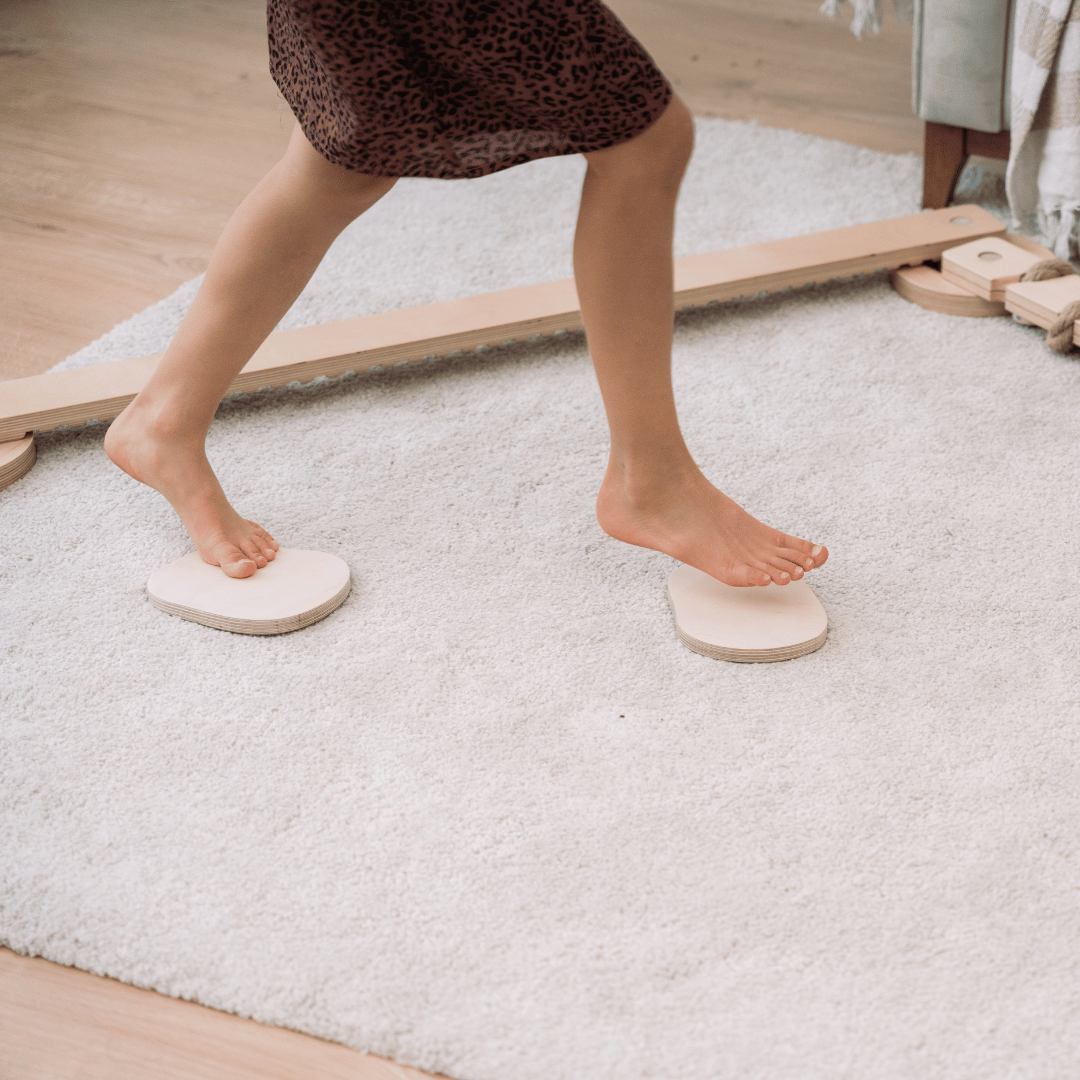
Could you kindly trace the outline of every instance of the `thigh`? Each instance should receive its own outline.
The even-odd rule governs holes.
[[[345,202],[371,205],[389,191],[397,181],[396,177],[377,176],[357,171],[329,161],[311,145],[300,125],[296,123],[281,165],[288,179],[302,189],[308,198],[335,203]]]

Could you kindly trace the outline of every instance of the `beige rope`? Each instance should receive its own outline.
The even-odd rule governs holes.
[[[1071,275],[1075,272],[1072,266],[1069,262],[1056,258],[1048,258],[1033,265],[1020,277],[1020,281],[1039,281]]]
[[[1060,354],[1066,354],[1071,351],[1074,341],[1074,324],[1080,317],[1080,301],[1074,301],[1067,305],[1047,331],[1047,344],[1050,349]],[[1058,258],[1049,258],[1036,263],[1021,276],[1020,281],[1039,281],[1071,275],[1075,272],[1071,264]]]
[[[1047,332],[1047,346],[1057,353],[1068,354],[1072,348],[1074,340],[1074,324],[1080,317],[1080,301],[1073,301],[1064,308],[1057,319],[1050,327]]]

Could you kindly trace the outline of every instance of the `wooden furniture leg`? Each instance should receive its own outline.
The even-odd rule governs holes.
[[[947,206],[955,188],[956,183],[967,157],[965,146],[965,128],[927,121],[925,126],[924,149],[924,175],[922,204],[924,209],[940,209]]]
[[[922,205],[924,209],[940,209],[947,206],[953,195],[958,178],[969,156],[976,155],[1003,160],[1008,160],[1010,148],[1010,133],[1006,131],[991,133],[945,124],[927,121],[925,125],[924,146],[924,177]]]

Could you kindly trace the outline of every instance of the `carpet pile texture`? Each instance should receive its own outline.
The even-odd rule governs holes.
[[[735,666],[690,653],[678,643],[663,591],[673,560],[605,538],[592,516],[607,434],[583,336],[573,334],[227,401],[211,431],[209,453],[236,505],[290,546],[333,552],[352,566],[355,588],[344,606],[317,626],[275,639],[231,635],[163,615],[143,593],[150,572],[191,549],[166,502],[108,464],[100,425],[41,436],[38,465],[0,496],[0,710],[0,941],[15,949],[342,1042],[461,1080],[1062,1078],[1080,1062],[1080,903],[1078,725],[1080,718],[1080,363],[1045,350],[1041,333],[1002,319],[956,319],[907,304],[880,275],[687,312],[677,319],[674,376],[688,442],[710,477],[762,520],[830,546],[831,561],[809,580],[830,615],[830,638],[820,652],[783,664]],[[283,325],[294,326],[567,276],[580,162],[541,161],[482,181],[405,181],[342,238]],[[678,253],[704,251],[916,212],[921,162],[750,125],[704,120],[680,215]],[[160,351],[194,292],[191,284],[68,360],[68,367]],[[974,194],[999,200],[993,176]]]

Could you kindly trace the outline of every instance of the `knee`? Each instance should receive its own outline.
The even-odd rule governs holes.
[[[332,187],[332,195],[345,212],[354,218],[359,216],[386,195],[397,182],[397,178],[376,176],[349,172],[348,176]]]
[[[657,147],[656,155],[661,165],[671,171],[677,172],[680,178],[685,171],[693,152],[695,133],[693,117],[686,105],[678,97],[674,97],[666,110],[649,131],[655,132]]]
[[[674,97],[663,114],[646,131],[625,143],[609,149],[585,155],[591,172],[598,178],[640,186],[678,189],[692,154],[694,143],[694,119],[679,97]]]
[[[356,172],[330,163],[320,158],[304,175],[305,185],[311,197],[326,207],[347,216],[358,216],[389,192],[396,183],[396,178],[378,176]]]

